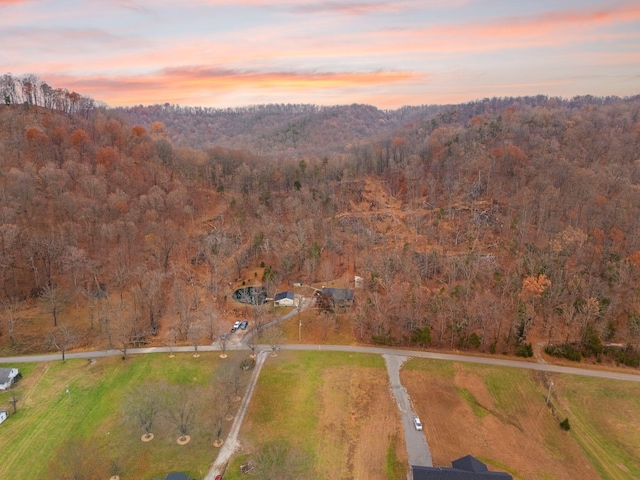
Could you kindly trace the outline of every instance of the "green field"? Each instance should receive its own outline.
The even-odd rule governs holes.
[[[221,360],[218,355],[211,353],[195,358],[190,354],[179,354],[172,358],[165,354],[132,356],[123,362],[119,357],[101,358],[91,365],[87,360],[19,365],[23,378],[14,389],[19,399],[17,413],[0,426],[0,448],[3,460],[0,464],[0,478],[30,479],[77,478],[108,478],[118,468],[124,478],[147,479],[154,477],[163,478],[169,471],[184,471],[199,479],[205,474],[218,452],[212,445],[213,439],[207,401],[221,365],[234,359]],[[140,383],[166,381],[166,388],[178,385],[193,395],[196,418],[190,431],[191,441],[182,447],[175,442],[180,433],[168,419],[159,418],[154,425],[155,438],[147,444],[141,441],[142,430],[126,414],[126,395]],[[0,406],[9,407],[10,394],[4,391],[0,396]],[[75,471],[84,472],[84,476],[71,477]]]
[[[240,464],[264,457],[265,444],[271,453],[286,449],[290,458],[282,458],[287,468],[273,469],[278,478],[287,479],[344,478],[377,478],[406,479],[406,461],[399,462],[398,458],[407,459],[396,406],[390,395],[386,370],[382,356],[320,352],[280,352],[277,358],[269,358],[264,366],[242,431],[246,452],[231,463],[225,475],[225,480],[238,480],[245,477],[240,473]],[[375,458],[366,458],[362,451],[368,447],[379,453]],[[378,437],[372,442],[371,430],[378,430]],[[366,473],[367,468],[375,469],[375,473]],[[390,412],[386,419],[380,412]]]
[[[224,361],[215,353],[202,353],[199,359],[184,353],[170,359],[166,354],[132,356],[124,362],[118,357],[98,358],[94,364],[84,360],[19,365],[23,378],[13,390],[18,398],[18,412],[0,426],[0,478],[33,479],[109,478],[117,469],[123,480],[161,478],[171,471],[182,471],[201,480],[215,459],[213,414],[231,366],[247,355],[233,352]],[[618,480],[640,478],[640,384],[567,375],[546,375],[517,369],[412,358],[403,367],[402,379],[424,424],[436,465],[447,465],[458,456],[473,454],[495,469],[511,472],[516,479],[607,479]],[[406,450],[397,406],[391,395],[382,356],[328,352],[279,352],[278,356],[267,358],[240,433],[242,452],[229,463],[224,480],[249,478],[239,472],[241,463],[268,465],[262,478],[297,479],[334,478],[405,479],[407,471]],[[152,429],[156,437],[149,444],[141,441],[142,430],[127,416],[127,394],[144,383],[161,384],[164,389],[184,388],[194,400],[196,418],[189,431],[192,440],[185,446],[177,445],[178,430],[167,418],[159,418]],[[568,433],[560,429],[557,421],[568,416],[572,428]],[[1,392],[0,407],[10,409],[10,392]],[[554,381],[551,398],[553,412],[545,403],[548,383]],[[226,436],[232,421],[225,421],[222,436]]]
[[[559,411],[570,418],[571,437],[578,443],[601,477],[605,479],[640,479],[640,387],[637,383],[611,380],[604,382],[599,379],[562,375],[555,381],[556,392],[559,398]]]

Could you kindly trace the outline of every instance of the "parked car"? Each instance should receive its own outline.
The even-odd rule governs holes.
[[[220,336],[221,340],[225,340],[227,339],[229,334],[226,332],[224,333]]]
[[[231,330],[232,333],[236,331],[239,327],[240,328],[241,323],[240,321],[236,321],[233,326]]]
[[[215,478],[215,480],[223,480],[223,479],[222,475],[217,475]]]
[[[417,431],[422,431],[423,429],[422,423],[418,417],[415,417],[414,420],[414,424]]]
[[[246,329],[248,325],[248,321],[242,321],[240,324],[240,329],[244,330]]]

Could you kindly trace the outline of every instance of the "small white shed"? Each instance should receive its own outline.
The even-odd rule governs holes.
[[[0,424],[1,424],[8,418],[8,414],[9,415],[7,410],[0,410]]]
[[[295,306],[295,297],[293,292],[282,292],[274,295],[274,306]]]
[[[0,368],[0,390],[5,390],[11,386],[14,382],[14,379],[18,376],[19,372],[17,368]]]

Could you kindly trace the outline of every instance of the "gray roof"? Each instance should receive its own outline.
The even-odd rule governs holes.
[[[456,469],[479,473],[482,472],[487,472],[488,470],[487,466],[482,462],[478,460],[474,457],[470,455],[454,460],[452,463],[452,467]]]
[[[353,301],[354,297],[354,290],[350,289],[330,288],[322,288],[322,294],[328,294],[332,297],[335,302],[349,302]]]
[[[173,472],[168,474],[165,478],[165,480],[190,480],[189,476],[183,473],[179,472]]]
[[[2,384],[6,383],[11,379],[10,375],[12,370],[14,370],[11,368],[0,368],[0,384]]]
[[[294,299],[294,293],[288,291],[286,292],[277,293],[274,297],[274,301],[278,301],[286,298],[290,299]]]
[[[452,468],[442,467],[434,467],[412,466],[413,476],[413,480],[512,480],[512,475],[502,472],[489,471],[484,463],[469,455],[468,455],[452,462]]]

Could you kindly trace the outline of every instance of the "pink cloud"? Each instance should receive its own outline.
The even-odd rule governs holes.
[[[420,30],[414,30],[413,34],[420,35],[437,36],[441,35],[496,39],[502,40],[509,38],[527,42],[531,39],[543,39],[552,33],[564,36],[571,34],[565,29],[578,29],[583,33],[596,27],[615,23],[636,21],[640,19],[640,6],[634,3],[628,3],[615,6],[608,9],[580,10],[563,10],[543,13],[538,15],[516,16],[506,17],[483,23],[470,23],[445,27],[428,28]]]
[[[204,67],[188,67],[186,68],[169,68],[150,75],[136,76],[88,76],[84,77],[62,76],[51,77],[53,82],[81,92],[114,106],[149,102],[154,103],[175,102],[179,99],[191,99],[208,96],[219,96],[236,91],[274,91],[283,90],[300,92],[309,91],[330,91],[338,89],[367,87],[424,81],[426,75],[413,72],[368,72],[364,73],[348,72],[306,72],[284,71],[272,72],[220,69]]]
[[[304,13],[332,13],[337,14],[360,15],[371,13],[385,12],[399,10],[403,8],[401,3],[394,4],[383,2],[366,3],[352,2],[309,2],[298,5],[293,8],[293,12]]]

